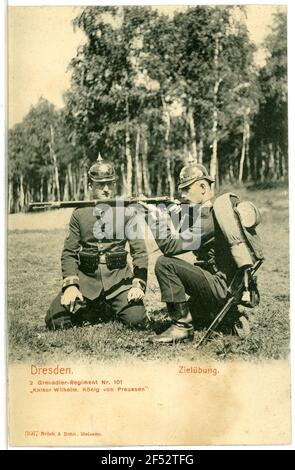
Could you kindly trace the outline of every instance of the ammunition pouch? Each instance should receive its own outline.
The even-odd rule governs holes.
[[[102,255],[90,253],[88,253],[81,251],[79,254],[79,269],[86,274],[93,274],[98,268],[99,264],[106,264],[109,270],[122,269],[126,267],[127,263],[127,251],[113,252],[108,252]]]
[[[99,257],[98,254],[92,254],[84,252],[80,252],[79,255],[79,269],[86,274],[88,273],[91,274],[95,273],[95,272],[98,268],[99,261]]]
[[[106,264],[109,270],[120,269],[122,269],[126,267],[127,263],[127,251],[121,251],[119,252],[110,252],[105,254],[105,256]]]

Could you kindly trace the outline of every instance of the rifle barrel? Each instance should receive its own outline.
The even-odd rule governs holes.
[[[119,197],[110,199],[102,200],[88,200],[82,201],[78,200],[72,201],[57,201],[37,202],[33,202],[28,204],[28,211],[37,211],[53,209],[68,208],[72,208],[93,207],[100,204],[107,204],[112,206],[124,204],[124,206],[137,203],[141,201],[150,204],[163,204],[167,205],[172,204],[177,204],[180,202],[165,196],[159,197],[150,197],[146,198],[142,197],[132,198],[128,198],[124,199]]]

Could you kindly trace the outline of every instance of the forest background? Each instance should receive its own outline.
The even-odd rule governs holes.
[[[30,201],[88,199],[87,170],[99,153],[114,162],[119,176],[118,192],[127,195],[177,195],[177,180],[180,169],[191,157],[207,166],[219,185],[265,185],[285,181],[288,176],[287,75],[287,19],[285,7],[277,8],[263,46],[265,59],[262,63],[257,60],[258,48],[251,38],[247,26],[247,6],[202,6],[176,8],[169,13],[150,7],[83,7],[76,10],[73,27],[84,38],[67,66],[71,77],[70,86],[63,94],[64,106],[58,107],[42,96],[19,122],[10,126],[8,141],[8,212],[22,211]]]

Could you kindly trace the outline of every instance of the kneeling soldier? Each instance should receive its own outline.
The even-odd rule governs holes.
[[[69,226],[69,233],[65,241],[61,259],[61,263],[63,278],[62,291],[53,301],[47,313],[45,320],[48,329],[67,328],[76,325],[81,325],[84,319],[94,316],[98,317],[103,301],[108,304],[117,318],[126,325],[139,327],[145,324],[146,314],[143,301],[146,287],[148,262],[148,257],[143,237],[128,237],[128,230],[124,230],[132,218],[132,211],[124,211],[120,237],[117,232],[119,227],[116,221],[116,208],[107,206],[107,199],[112,198],[116,192],[115,184],[116,178],[113,165],[109,162],[103,161],[99,155],[98,161],[89,169],[89,186],[92,198],[103,202],[95,207],[86,207],[74,209]],[[127,252],[125,248],[128,241],[133,264],[133,271],[127,263]]]
[[[156,262],[155,271],[161,291],[162,301],[167,303],[168,312],[172,321],[172,325],[160,335],[151,338],[152,342],[163,343],[171,343],[192,340],[194,335],[194,324],[205,326],[223,305],[227,296],[227,278],[226,273],[218,269],[215,263],[213,206],[211,200],[212,195],[211,186],[214,181],[203,165],[192,163],[181,170],[179,189],[184,199],[189,202],[190,209],[195,206],[197,216],[187,229],[175,236],[167,218],[165,223],[165,216],[153,206],[145,205],[154,220],[154,231],[159,233],[159,226],[163,221],[166,226],[166,234],[162,237],[155,236],[156,242],[164,255],[160,256]],[[190,251],[197,256],[197,263],[193,264],[174,256]],[[196,242],[188,243],[191,236]],[[188,295],[190,301],[186,301]]]

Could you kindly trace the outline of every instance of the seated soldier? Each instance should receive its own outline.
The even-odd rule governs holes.
[[[172,320],[172,325],[160,335],[151,338],[152,342],[163,343],[172,343],[181,341],[192,340],[194,335],[194,326],[198,325],[203,327],[208,326],[225,303],[227,295],[227,288],[230,281],[225,259],[224,266],[216,265],[215,254],[214,224],[211,186],[214,181],[204,166],[192,162],[181,170],[179,189],[184,199],[188,201],[191,208],[195,206],[197,216],[187,229],[175,236],[171,227],[166,222],[166,236],[155,238],[158,245],[164,255],[160,256],[156,262],[155,271],[161,291],[162,301],[167,303],[168,312]],[[165,220],[165,216],[154,206],[144,204],[154,219],[154,232],[159,231],[159,227]],[[197,257],[197,261],[194,265],[175,256],[186,252],[191,250]],[[190,233],[192,236],[192,242],[188,243]]]
[[[116,178],[114,168],[111,163],[103,161],[99,155],[98,161],[89,169],[89,187],[92,199],[99,200],[103,203],[92,207],[75,208],[69,224],[69,232],[65,242],[61,257],[61,263],[63,278],[62,291],[52,302],[45,318],[46,325],[50,329],[66,328],[76,325],[81,325],[85,319],[98,319],[103,307],[102,303],[106,302],[116,316],[118,320],[129,326],[144,326],[146,319],[146,314],[143,301],[145,293],[147,277],[148,259],[144,238],[128,239],[128,232],[125,228],[132,217],[132,212],[124,211],[122,227],[119,227],[120,235],[116,232],[119,228],[116,222],[112,223],[116,218],[116,208],[108,206],[106,200],[114,196],[116,189],[115,184]],[[126,242],[128,242],[133,263],[133,271],[127,262]]]

